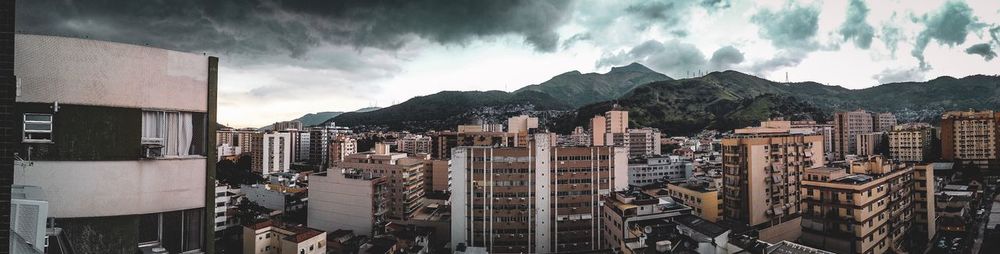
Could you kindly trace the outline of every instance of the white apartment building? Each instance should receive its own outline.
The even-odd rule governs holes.
[[[654,183],[677,179],[685,179],[691,177],[694,167],[693,163],[689,160],[684,159],[680,156],[673,155],[671,156],[649,158],[642,162],[638,163],[634,163],[630,162],[628,166],[628,179],[629,185],[636,186],[642,186]]]

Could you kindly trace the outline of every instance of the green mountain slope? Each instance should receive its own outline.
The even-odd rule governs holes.
[[[530,91],[542,92],[548,94],[573,108],[597,102],[615,99],[625,94],[639,85],[657,81],[672,80],[670,77],[652,70],[638,63],[633,63],[626,66],[614,67],[608,72],[603,74],[593,73],[582,74],[578,71],[573,71],[558,75],[543,83],[527,86],[517,90],[514,94]]]

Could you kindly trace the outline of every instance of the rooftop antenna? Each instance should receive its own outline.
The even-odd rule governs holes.
[[[788,72],[786,70],[786,83],[790,83],[789,78]]]

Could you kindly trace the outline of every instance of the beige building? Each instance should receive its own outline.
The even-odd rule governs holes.
[[[386,221],[384,216],[387,211],[384,195],[387,191],[386,186],[387,178],[378,176],[358,170],[338,170],[311,174],[308,197],[310,201],[307,213],[307,221],[309,226],[329,232],[340,230],[349,230],[356,234],[372,236],[382,232],[381,227]]]
[[[887,132],[893,130],[894,126],[898,124],[897,119],[892,113],[882,112],[884,113],[872,113],[873,121],[873,131],[880,132]]]
[[[301,227],[286,225],[281,225],[270,220],[243,226],[243,254],[322,254],[326,253],[326,232],[310,228]]]
[[[292,145],[292,138],[289,133],[273,132],[267,133],[255,133],[253,136],[253,144],[252,155],[253,163],[251,168],[254,172],[258,172],[265,176],[271,173],[282,172],[287,172],[291,167],[293,146]]]
[[[430,160],[427,162],[429,165],[429,172],[425,172],[425,191],[445,192],[449,191],[450,181],[448,172],[449,168],[450,160]]]
[[[861,110],[847,112],[836,112],[834,116],[834,144],[835,142],[834,153],[836,159],[844,159],[848,155],[857,154],[857,135],[874,132],[873,113]]]
[[[823,137],[812,132],[782,127],[763,127],[736,130],[734,135],[722,140],[723,172],[723,214],[726,219],[745,224],[759,231],[761,241],[776,242],[783,240],[794,241],[800,236],[800,217],[799,204],[801,200],[800,185],[801,174],[806,168],[819,167],[825,164],[823,153]]]
[[[892,159],[905,162],[923,162],[935,160],[931,152],[932,140],[936,135],[936,129],[927,124],[911,124],[897,125],[888,133],[889,137],[889,154]]]
[[[804,200],[801,205],[803,214],[801,243],[838,253],[867,253],[906,252],[905,240],[913,225],[914,215],[913,203],[914,167],[890,162],[879,156],[874,156],[864,160],[852,161],[849,169],[839,168],[822,168],[806,169],[802,182],[802,188]]]
[[[350,155],[358,153],[357,148],[357,140],[349,136],[345,135],[339,135],[331,139],[329,146],[328,165],[333,165],[337,162],[343,161]]]
[[[914,191],[913,195],[915,216],[914,225],[914,230],[924,238],[918,239],[917,243],[925,243],[930,241],[936,235],[936,201],[935,197],[936,189],[936,183],[934,173],[936,163],[930,163],[926,164],[918,164],[914,166]]]
[[[629,125],[628,120],[628,111],[617,109],[613,109],[601,115],[596,116],[591,119],[591,125],[592,145],[595,146],[611,145],[613,141],[613,134],[620,134],[627,133]],[[622,138],[627,138],[627,136],[619,136]]]
[[[884,132],[870,132],[872,133],[859,134],[855,137],[857,138],[856,145],[857,146],[855,155],[861,157],[865,157],[875,155],[879,152],[878,149],[883,144],[884,140],[888,135]]]
[[[601,115],[597,115],[592,118],[590,122],[590,129],[592,144],[594,146],[604,146],[607,142],[605,141],[607,132],[606,129],[607,120],[605,116]]]
[[[409,157],[404,153],[390,153],[386,147],[372,151],[349,155],[342,161],[334,163],[330,171],[346,170],[360,174],[366,174],[375,177],[384,177],[386,181],[384,196],[387,204],[386,219],[409,220],[415,212],[424,205],[425,183],[424,183],[427,158]]]
[[[605,113],[606,122],[606,133],[623,133],[627,131],[629,127],[629,122],[628,111],[624,110],[616,109],[617,110],[612,110]]]
[[[276,122],[271,126],[271,130],[275,131],[296,130],[303,130],[303,124],[302,122],[293,120],[294,121],[286,121]]]
[[[395,142],[397,151],[409,154],[431,154],[431,144],[432,142],[431,137],[421,135],[409,134],[405,136],[396,140]]]
[[[942,116],[941,127],[941,156],[943,160],[953,161],[957,164],[981,169],[1000,168],[1000,154],[1000,143],[997,139],[1000,132],[998,125],[1000,121],[1000,112],[988,111],[977,111],[959,112],[947,112]]]
[[[602,250],[603,236],[601,197],[627,187],[627,153],[624,148],[602,147],[551,147],[548,134],[535,134],[534,142],[528,147],[461,147],[454,149],[451,164],[452,193],[450,197],[451,207],[451,244],[453,249],[459,244],[474,247],[484,247],[491,253],[545,253]]]
[[[691,213],[708,221],[717,222],[722,219],[723,213],[722,196],[719,195],[719,187],[721,184],[721,178],[701,177],[695,177],[684,182],[667,184],[665,189],[651,190],[646,192],[656,196],[668,196],[672,197],[677,201],[691,207],[694,211]]]
[[[521,115],[519,116],[515,116],[508,119],[508,124],[507,133],[528,133],[532,129],[539,129],[539,123],[538,118],[525,115]]]

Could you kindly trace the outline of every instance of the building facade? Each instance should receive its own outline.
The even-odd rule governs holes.
[[[356,234],[372,236],[385,232],[380,228],[386,221],[384,216],[387,210],[383,195],[386,191],[386,178],[373,175],[375,174],[351,170],[342,170],[340,171],[329,171],[311,175],[309,193],[310,202],[307,215],[308,225],[329,232],[340,230],[350,230]]]
[[[871,253],[904,252],[908,249],[907,242],[914,217],[913,201],[914,171],[912,166],[906,166],[886,161],[879,155],[864,160],[852,161],[849,169],[839,168],[821,168],[807,169],[802,181],[802,189],[804,200],[801,205],[803,215],[802,224],[803,235],[800,239],[804,244],[839,253]]]
[[[416,211],[424,206],[425,184],[426,158],[407,157],[405,153],[389,153],[387,149],[376,149],[376,151],[359,153],[349,155],[342,161],[334,163],[330,170],[335,172],[344,170],[352,172],[385,178],[384,191],[382,195],[387,202],[385,215],[387,219],[404,220],[409,220]]]
[[[41,187],[50,204],[49,215],[62,233],[52,240],[52,246],[69,246],[60,253],[116,252],[136,253],[143,249],[162,247],[171,252],[202,251],[211,248],[214,230],[212,209],[215,165],[215,117],[218,58],[202,55],[124,44],[72,38],[18,34],[15,41],[16,74],[21,83],[14,110],[18,146],[10,154],[17,156],[14,183]]]
[[[857,141],[855,142],[857,146],[855,155],[861,157],[865,157],[879,154],[888,151],[881,151],[881,147],[884,145],[888,148],[888,144],[883,143],[887,141],[888,137],[887,133],[883,132],[870,132],[872,133],[858,134],[856,137]]]
[[[344,161],[349,155],[358,153],[357,142],[355,138],[345,135],[339,135],[334,138],[330,141],[329,148],[329,155],[326,157],[330,159],[329,160],[328,165],[333,165],[338,162]]]
[[[844,159],[848,155],[857,154],[857,136],[863,134],[874,132],[875,125],[873,122],[873,113],[862,110],[856,111],[842,112],[836,112],[834,116],[834,151],[836,159]]]
[[[270,220],[248,224],[243,227],[243,254],[322,254],[326,253],[326,238],[327,233],[316,229],[289,225],[283,225]]]
[[[941,125],[941,156],[943,160],[953,161],[959,166],[983,169],[1000,168],[1000,154],[1000,143],[997,139],[1000,132],[998,125],[1000,121],[1000,112],[988,111],[970,111],[966,112],[947,112],[942,116]]]
[[[522,115],[518,116],[515,116],[508,119],[508,124],[507,133],[528,133],[530,130],[539,128],[539,119],[535,117],[531,117],[527,115]],[[482,131],[487,131],[485,130],[479,130]]]
[[[782,128],[749,128],[736,130],[734,135],[722,140],[723,172],[723,195],[724,217],[728,220],[747,225],[759,231],[760,239],[768,242],[789,241],[797,239],[800,233],[800,217],[799,204],[801,199],[800,186],[801,174],[805,169],[824,165],[822,137],[811,132],[800,132],[794,129]]]
[[[601,147],[550,147],[549,134],[537,134],[530,147],[462,147],[454,149],[451,166],[452,189],[451,200],[451,248],[458,246],[485,247],[490,253],[511,253],[526,252],[549,253],[560,251],[573,251],[596,250],[603,242],[601,197],[627,187],[627,151],[623,148]]]
[[[650,232],[646,232],[646,224],[671,219],[691,212],[691,208],[676,202],[669,197],[662,197],[658,198],[635,190],[631,191],[627,190],[614,192],[604,198],[602,210],[605,216],[599,218],[605,229],[596,233],[603,234],[603,242],[599,243],[600,249],[607,249],[618,250],[625,254],[640,253],[649,253],[641,251],[647,247],[644,240]]]
[[[691,178],[686,181],[674,183],[668,183],[663,192],[657,190],[657,196],[665,195],[672,197],[679,202],[691,207],[693,209],[692,214],[700,217],[708,221],[717,222],[721,220],[723,216],[722,196],[719,193],[719,189],[722,179],[709,177],[697,177]]]
[[[292,134],[285,132],[269,132],[267,133],[258,133],[253,136],[254,142],[254,148],[252,153],[253,163],[251,169],[252,171],[260,173],[265,176],[272,173],[283,172],[288,172],[291,167],[293,146],[292,145]]]
[[[397,151],[409,154],[431,154],[432,142],[431,137],[427,136],[410,134],[396,140]]]
[[[927,124],[907,124],[895,126],[889,133],[889,153],[890,158],[900,161],[907,162],[928,162],[937,159],[932,150],[933,142],[937,135],[936,129]]]
[[[303,126],[304,127],[302,122],[295,120],[291,121],[286,121],[276,122],[273,124],[271,129],[274,131],[301,130],[304,130]]]
[[[668,156],[664,157],[658,157],[634,160],[628,164],[629,169],[628,178],[629,185],[634,186],[642,186],[651,184],[664,182],[668,180],[685,179],[692,176],[694,165],[690,160],[684,159],[679,156]]]

